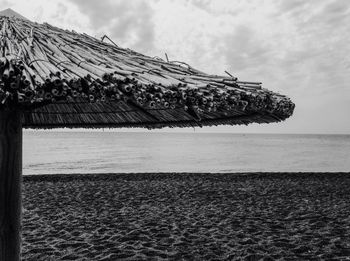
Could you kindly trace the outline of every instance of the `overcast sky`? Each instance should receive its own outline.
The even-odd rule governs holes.
[[[283,123],[244,126],[205,128],[204,131],[291,133],[341,133],[350,134],[350,29],[350,0],[344,0],[220,0],[63,0],[59,1],[49,0],[22,0],[0,1],[1,9],[11,8],[33,21],[46,22],[60,27],[88,33],[93,36],[100,37],[106,34],[120,46],[127,47],[151,56],[158,56],[164,58],[164,53],[168,54],[170,60],[184,61],[205,72],[222,75],[226,69],[241,80],[259,81],[263,82],[263,87],[289,96],[296,104],[295,114]]]

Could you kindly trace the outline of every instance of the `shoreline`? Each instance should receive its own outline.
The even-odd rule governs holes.
[[[347,260],[350,254],[350,173],[268,173],[241,173],[237,174],[218,173],[162,173],[43,175],[23,176],[23,261],[39,260],[184,260],[279,260],[283,257],[287,260]]]
[[[147,178],[147,176],[150,177],[161,175],[163,177],[184,176],[199,176],[209,177],[207,176],[215,177],[219,176],[242,177],[284,177],[288,176],[299,177],[305,176],[306,177],[312,176],[333,175],[350,175],[350,171],[341,172],[337,171],[333,172],[294,172],[235,172],[231,173],[211,172],[141,172],[119,173],[77,173],[55,174],[30,174],[22,175],[24,182],[42,180],[66,180],[68,181],[78,179],[94,179],[101,180],[117,178],[129,177],[129,178],[138,176]]]

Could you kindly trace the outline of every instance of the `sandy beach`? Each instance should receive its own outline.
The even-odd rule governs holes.
[[[90,175],[49,175],[25,176],[23,190],[23,249],[22,258],[27,261],[50,260],[299,260],[350,260],[350,173],[262,173],[240,174],[192,174],[161,173],[157,174],[112,174]]]

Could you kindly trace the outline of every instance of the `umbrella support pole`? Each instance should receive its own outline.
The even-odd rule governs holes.
[[[20,261],[21,231],[21,197],[22,175],[22,133],[21,112],[17,111],[5,111],[0,112],[0,261]]]

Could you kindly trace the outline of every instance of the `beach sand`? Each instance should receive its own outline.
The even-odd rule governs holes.
[[[240,174],[158,174],[53,175],[39,176],[25,176],[23,190],[23,260],[173,260],[350,260],[350,173],[262,173]]]

